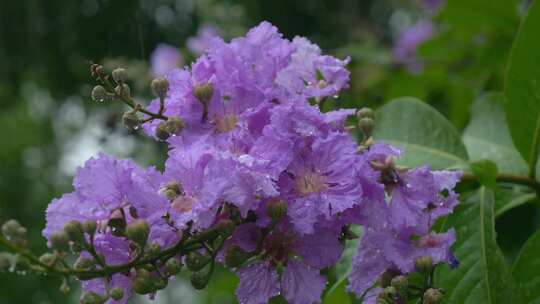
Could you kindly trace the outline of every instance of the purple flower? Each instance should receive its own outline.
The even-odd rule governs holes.
[[[179,67],[183,64],[183,60],[182,56],[180,52],[176,47],[166,44],[159,44],[152,53],[150,66],[151,74],[155,77],[160,77],[165,75],[172,70]]]
[[[203,54],[208,48],[214,38],[219,37],[218,32],[216,28],[208,25],[206,25],[199,28],[196,35],[187,39],[187,48],[193,53],[197,55]]]
[[[320,269],[334,264],[342,254],[342,247],[338,240],[339,230],[323,226],[316,230],[315,234],[308,236],[300,236],[290,228],[290,225],[284,222],[273,229],[271,233],[260,240],[261,234],[247,233],[246,228],[236,233],[241,236],[233,236],[231,244],[243,244],[242,249],[257,248],[253,245],[262,242],[262,249],[266,258],[261,261],[255,261],[237,270],[240,282],[237,288],[237,295],[240,303],[267,303],[269,299],[281,293],[290,304],[307,304],[319,301],[327,280],[319,273]],[[284,265],[283,275],[279,276],[276,269],[277,265]],[[253,230],[260,229],[254,225],[245,227]],[[256,243],[250,246],[246,244],[247,239]],[[242,237],[247,235],[256,236],[248,238]]]
[[[409,71],[416,73],[421,72],[423,65],[421,61],[417,56],[417,49],[421,44],[432,37],[434,33],[434,29],[433,24],[429,21],[421,21],[411,27],[405,29],[400,32],[395,42],[393,51],[394,55],[394,59],[396,63],[405,65]]]

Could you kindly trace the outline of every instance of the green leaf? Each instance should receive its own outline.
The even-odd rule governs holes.
[[[538,31],[540,28],[540,5],[539,1],[533,1],[522,23],[516,39],[514,42],[509,61],[508,69],[506,74],[505,95],[505,107],[511,135],[514,143],[516,147],[528,164],[531,175],[535,172],[538,156],[538,152],[540,136],[540,41],[538,38]]]
[[[521,251],[513,266],[512,273],[519,285],[525,297],[526,303],[540,303],[540,246],[540,231],[538,231],[532,235],[523,246]]]
[[[455,228],[457,241],[453,248],[454,253],[460,264],[456,269],[451,269],[445,265],[437,267],[435,286],[445,289],[445,303],[475,304],[482,303],[523,303],[515,283],[512,278],[503,256],[496,242],[496,235],[494,229],[494,196],[493,192],[482,187],[477,195],[473,196],[472,200],[459,206],[447,220],[445,226]]]
[[[380,108],[376,114],[376,126],[374,132],[374,138],[404,149],[403,157],[399,160],[400,164],[412,167],[428,164],[434,169],[461,168],[465,167],[468,156],[459,134],[447,119],[430,106],[415,98],[409,97],[403,97],[395,100]]]
[[[489,188],[494,189],[497,187],[496,177],[498,172],[497,165],[493,161],[485,159],[470,163],[470,166],[473,173],[481,184]]]
[[[530,193],[527,187],[505,184],[507,185],[500,185],[495,191],[495,204],[494,209],[495,213],[495,217],[498,218],[504,214],[508,211],[512,209],[533,201],[536,197],[536,193]]]
[[[527,174],[527,165],[513,145],[508,128],[504,111],[503,100],[502,94],[498,93],[486,93],[479,98],[474,104],[471,109],[471,119],[463,134],[463,141],[466,147],[471,160],[489,159],[496,163],[500,172],[522,175]]]

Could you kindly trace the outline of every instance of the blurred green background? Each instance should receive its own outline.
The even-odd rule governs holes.
[[[89,60],[102,63],[109,69],[119,65],[128,67],[136,97],[142,101],[150,99],[147,84],[150,80],[147,63],[157,43],[168,43],[181,49],[186,64],[196,57],[186,47],[186,41],[205,25],[214,26],[225,39],[244,34],[246,30],[264,20],[271,21],[288,39],[298,35],[308,37],[326,52],[339,57],[351,56],[351,89],[325,107],[377,107],[397,96],[415,96],[435,106],[461,131],[467,125],[471,106],[481,91],[501,91],[505,63],[527,1],[507,0],[453,0],[440,6],[433,0],[402,1],[394,0],[274,0],[270,1],[166,0],[21,0],[17,1],[0,1],[0,131],[3,136],[0,146],[0,222],[15,217],[28,227],[31,247],[39,252],[46,248],[40,232],[44,225],[44,210],[51,199],[71,189],[71,179],[75,169],[89,157],[103,151],[122,157],[132,157],[142,165],[162,164],[166,148],[139,134],[125,130],[119,122],[122,105],[91,102],[89,93],[94,83],[89,74]],[[77,303],[77,290],[67,297],[58,291],[60,283],[57,278],[0,274],[0,303]],[[182,277],[158,297],[162,303],[234,303],[235,276],[221,270],[206,291],[196,293]],[[498,218],[499,242],[508,259],[512,259],[528,235],[538,227],[538,208],[528,203]],[[406,62],[395,58],[400,38],[417,25],[429,23],[433,31]]]

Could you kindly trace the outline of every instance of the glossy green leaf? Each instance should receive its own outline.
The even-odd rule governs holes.
[[[502,94],[496,93],[488,93],[481,96],[474,104],[471,109],[471,119],[469,124],[463,132],[463,141],[467,149],[470,159],[473,161],[484,159],[489,159],[496,163],[500,172],[518,174],[523,175],[527,174],[527,165],[513,145],[508,128],[504,111],[503,100]]]
[[[473,173],[481,184],[485,186],[493,189],[497,187],[497,183],[496,180],[498,171],[497,166],[493,161],[484,159],[470,163],[470,167]]]
[[[460,263],[457,268],[451,269],[445,265],[438,267],[436,274],[436,286],[446,289],[445,298],[445,303],[475,304],[484,303],[523,303],[515,283],[512,278],[508,267],[496,242],[496,235],[494,229],[494,196],[493,192],[482,187],[477,195],[471,197],[471,200],[459,206],[443,225],[447,228],[455,227],[457,240],[453,248],[453,252]]]
[[[428,164],[435,169],[441,169],[465,167],[468,156],[459,134],[447,119],[430,106],[415,98],[409,97],[395,99],[381,108],[376,112],[376,127],[374,131],[374,138],[404,149],[403,157],[399,160],[401,164],[412,167]]]
[[[539,1],[533,1],[522,23],[511,52],[506,78],[505,97],[505,107],[511,135],[514,143],[519,152],[527,162],[531,172],[535,172],[534,171],[538,157],[538,152],[540,137],[540,39],[538,39],[540,26],[540,5]]]
[[[540,231],[538,231],[530,237],[523,247],[513,266],[512,273],[523,292],[526,302],[527,303],[540,303]]]

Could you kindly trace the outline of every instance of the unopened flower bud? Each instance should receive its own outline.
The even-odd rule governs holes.
[[[128,77],[126,69],[122,68],[116,68],[116,69],[112,71],[112,76],[115,82],[119,83],[123,83],[126,82]]]
[[[242,266],[243,264],[251,255],[243,250],[238,246],[236,245],[232,245],[226,249],[224,256],[225,260],[225,263],[228,267],[235,268]]]
[[[81,223],[75,220],[71,220],[64,226],[64,230],[68,236],[70,241],[71,241],[77,244],[84,244],[85,240],[84,235],[84,230]]]
[[[273,198],[275,199],[270,200],[266,206],[266,211],[268,215],[272,220],[277,221],[283,217],[287,213],[288,207],[286,203],[282,200],[278,198]]]
[[[11,267],[13,256],[12,254],[5,252],[0,252],[0,272],[7,271]]]
[[[161,246],[157,243],[151,243],[146,246],[145,252],[147,256],[154,256],[160,253],[161,251]]]
[[[179,183],[175,181],[170,181],[164,186],[160,189],[160,193],[165,196],[171,201],[175,199],[180,195],[181,195],[183,191]]]
[[[395,288],[396,290],[401,291],[404,289],[406,289],[408,285],[408,280],[406,276],[400,275],[395,277],[391,280],[391,286]]]
[[[205,105],[209,103],[213,96],[214,91],[213,86],[211,83],[203,83],[205,84],[200,84],[195,86],[193,90],[194,95],[199,101]]]
[[[358,124],[359,129],[361,130],[366,137],[370,137],[372,133],[375,126],[374,120],[366,117],[364,118],[359,119]]]
[[[151,293],[155,292],[155,287],[153,283],[153,279],[148,271],[143,269],[139,269],[137,272],[132,284],[133,291],[138,294],[142,295]]]
[[[194,272],[191,276],[190,280],[193,287],[198,290],[204,289],[207,285],[209,281],[209,275],[205,273],[201,272]]]
[[[83,292],[79,301],[80,304],[102,304],[106,299],[98,294],[94,292]]]
[[[92,269],[95,265],[93,260],[80,256],[75,262],[73,266],[75,270],[87,270]]]
[[[64,279],[59,289],[63,294],[68,294],[70,292],[70,288],[66,279]]]
[[[144,220],[137,220],[127,225],[125,232],[127,237],[141,248],[144,248],[148,239],[150,230],[148,223]]]
[[[358,110],[356,116],[357,114],[358,119],[367,118],[374,119],[374,113],[372,109],[365,107]]]
[[[90,235],[96,234],[95,233],[97,229],[97,222],[93,220],[88,220],[83,223],[83,231]]]
[[[386,298],[393,299],[396,297],[397,293],[397,289],[391,286],[387,286],[389,287],[384,288],[382,292]]]
[[[217,227],[219,233],[224,239],[227,238],[232,235],[236,227],[235,223],[232,220],[228,219],[222,219],[218,222]]]
[[[194,271],[199,271],[211,261],[211,258],[196,251],[194,251],[189,253],[186,257],[186,265],[189,270]]]
[[[125,127],[126,127],[129,129],[135,129],[139,127],[141,120],[140,122],[139,116],[134,112],[132,111],[128,111],[124,113],[122,117],[122,121]]]
[[[442,294],[440,290],[435,288],[431,288],[427,290],[426,291],[423,296],[423,304],[437,304],[441,303],[443,295]]]
[[[5,222],[2,226],[2,233],[6,238],[10,239],[19,237],[20,228],[22,228],[22,227],[17,220],[12,219]]]
[[[65,231],[62,231],[55,233],[50,236],[50,243],[52,248],[61,252],[65,252],[69,251],[70,247],[69,246],[69,237]]]
[[[166,97],[167,92],[169,88],[169,82],[164,78],[157,78],[153,80],[152,79],[151,86],[152,90],[155,96],[160,98],[163,99]]]
[[[46,265],[51,266],[56,262],[56,255],[49,253],[43,253],[39,258],[40,262]]]
[[[94,101],[103,101],[107,99],[108,97],[106,89],[102,86],[101,85],[97,85],[92,89],[91,96]]]
[[[431,272],[433,265],[433,261],[431,256],[422,256],[424,257],[420,257],[415,260],[415,268],[418,272],[426,274],[430,272]]]
[[[124,290],[121,288],[117,287],[110,289],[110,296],[113,300],[117,301],[121,300],[124,296]]]
[[[170,136],[170,134],[167,130],[166,122],[161,122],[157,127],[155,131],[155,135],[159,140],[163,141],[167,140]]]
[[[131,96],[131,90],[128,84],[123,83],[118,85],[115,88],[115,92],[118,96],[126,98],[130,98]]]
[[[172,135],[179,135],[182,130],[184,129],[185,125],[183,121],[183,120],[178,117],[170,117],[165,123],[165,128],[168,133]]]
[[[173,257],[173,258],[168,259],[165,264],[165,267],[168,275],[172,276],[176,275],[180,272],[182,265],[180,261],[176,258]]]

